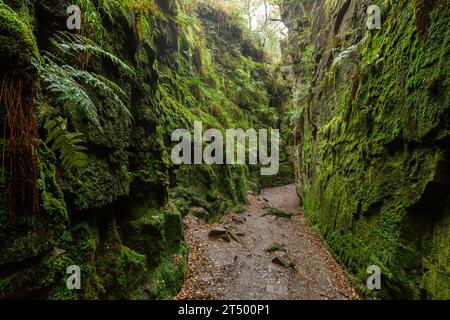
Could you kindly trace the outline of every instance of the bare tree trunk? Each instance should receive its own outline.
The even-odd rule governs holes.
[[[263,0],[265,12],[265,24],[267,24],[269,20],[268,9],[268,7],[267,0]]]
[[[247,11],[249,27],[250,32],[252,29],[252,18],[253,20],[252,15],[251,4],[251,0],[247,0]]]

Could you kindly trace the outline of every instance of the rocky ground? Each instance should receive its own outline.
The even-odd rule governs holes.
[[[225,215],[218,224],[210,225],[191,215],[185,218],[186,237],[190,247],[189,262],[189,270],[183,289],[176,299],[246,299],[250,300],[275,299],[300,299],[304,300],[315,299],[357,299],[354,291],[346,282],[342,271],[311,229],[300,212],[299,200],[294,185],[263,190],[261,195],[249,195],[249,204],[243,212]]]

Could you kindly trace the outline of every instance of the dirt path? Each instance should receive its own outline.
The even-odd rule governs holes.
[[[346,299],[357,298],[350,286],[346,284],[341,270],[299,213],[299,202],[294,185],[263,190],[261,196],[249,195],[249,205],[244,213],[224,216],[219,223],[212,225],[206,224],[191,215],[185,219],[187,240],[190,246],[189,263],[189,271],[183,288],[177,299],[246,299],[250,300],[277,299]],[[230,243],[220,238],[212,238],[208,235],[213,230],[225,231],[227,227],[231,232]],[[273,216],[273,207],[293,214],[291,219]],[[272,262],[277,257],[285,266]],[[268,252],[270,248],[279,250]],[[235,236],[240,243],[234,241]]]

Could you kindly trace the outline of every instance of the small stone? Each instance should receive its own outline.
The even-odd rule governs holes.
[[[277,264],[286,268],[294,268],[295,266],[295,264],[291,261],[287,255],[282,255],[284,256],[279,256],[275,257],[272,261],[273,263]]]
[[[270,208],[268,212],[262,215],[263,217],[265,216],[272,215],[280,218],[291,219],[293,215],[293,214],[286,211],[281,210],[273,208]]]
[[[241,224],[245,223],[246,222],[246,218],[241,216],[234,215],[232,218],[233,221],[238,223]]]
[[[220,237],[224,235],[226,235],[227,231],[226,229],[213,229],[215,230],[211,230],[209,234],[210,237]]]
[[[265,250],[268,252],[274,252],[279,251],[286,252],[286,249],[284,244],[281,244],[276,242],[274,243],[273,243],[271,247]]]
[[[348,297],[349,295],[347,290],[343,289],[339,289],[338,292],[340,294],[345,297]]]
[[[201,275],[199,278],[199,280],[207,283],[211,282],[213,279],[214,278],[210,275],[206,274],[205,275]]]
[[[54,257],[57,257],[65,254],[66,252],[65,250],[54,247],[50,254]]]

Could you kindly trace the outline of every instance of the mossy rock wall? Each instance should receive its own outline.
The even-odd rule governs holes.
[[[83,119],[68,122],[71,130],[82,134],[87,159],[76,174],[65,171],[57,154],[46,142],[47,134],[42,113],[60,112],[62,107],[48,99],[45,87],[36,81],[35,103],[39,145],[39,185],[40,208],[38,215],[22,209],[10,216],[8,198],[8,173],[2,168],[0,207],[0,298],[79,299],[169,299],[181,288],[186,268],[187,247],[184,240],[182,217],[195,206],[204,206],[212,220],[238,204],[245,202],[248,190],[259,188],[258,168],[218,166],[175,167],[170,160],[171,132],[179,128],[193,129],[193,122],[200,119],[205,125],[219,129],[277,126],[277,86],[281,85],[264,66],[262,53],[254,43],[246,38],[237,20],[210,8],[199,9],[188,1],[115,1],[89,1],[91,15],[99,18],[92,25],[96,31],[87,35],[105,50],[119,57],[135,71],[132,76],[119,70],[105,59],[92,57],[85,68],[115,82],[127,93],[126,103],[132,119],[96,92],[91,93],[99,111],[100,128]],[[67,9],[74,2],[50,0],[30,1],[0,1],[0,69],[6,73],[15,69],[21,71],[24,81],[36,71],[33,67],[51,47],[49,39],[59,31],[66,31]],[[81,269],[82,290],[67,290],[66,285],[66,267],[77,264]],[[220,51],[221,44],[226,42],[235,53],[228,55]],[[205,25],[209,22],[219,26],[217,35]],[[5,116],[5,109],[2,101],[2,120]],[[240,76],[232,75],[237,67]],[[2,146],[8,144],[7,139],[2,139]]]
[[[289,43],[286,47],[286,58],[289,65],[286,72],[297,95],[296,106],[298,113],[296,128],[296,168],[298,188],[303,201],[305,214],[321,235],[341,264],[354,275],[363,295],[381,298],[416,298],[449,299],[450,269],[450,161],[450,92],[449,88],[450,14],[448,1],[367,1],[340,0],[336,1],[285,1],[286,9],[283,17],[290,29]],[[382,291],[369,291],[365,285],[368,275],[365,270],[371,265],[380,266],[383,276]],[[366,29],[367,6],[375,3],[381,8],[382,24],[380,31]]]

